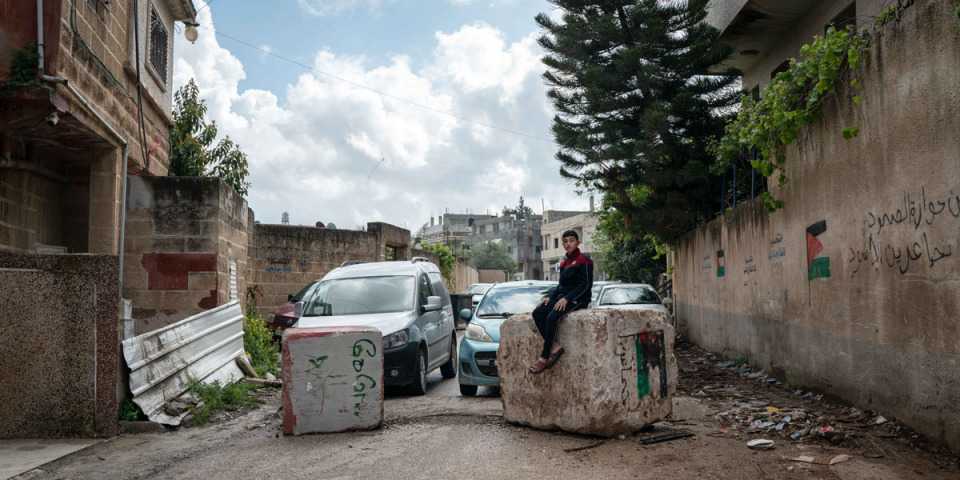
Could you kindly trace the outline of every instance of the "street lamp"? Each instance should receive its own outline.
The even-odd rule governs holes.
[[[186,26],[184,34],[186,39],[194,44],[198,37],[198,32],[197,27],[200,25],[197,23],[193,23],[184,21],[184,25]]]

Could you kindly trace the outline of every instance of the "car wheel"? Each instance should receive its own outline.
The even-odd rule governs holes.
[[[443,378],[448,379],[456,377],[457,373],[458,350],[455,333],[451,338],[450,356],[448,362],[441,366],[441,374]]]
[[[459,386],[461,394],[465,396],[475,396],[479,387],[475,385],[470,385],[460,384]]]
[[[408,386],[408,392],[410,395],[419,396],[424,395],[427,387],[426,383],[426,365],[425,356],[423,350],[418,350],[417,358],[415,368],[414,382]]]

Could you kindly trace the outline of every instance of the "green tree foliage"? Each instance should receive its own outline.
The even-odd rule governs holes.
[[[765,176],[778,175],[778,185],[782,187],[789,179],[784,173],[787,146],[797,139],[802,129],[820,119],[826,101],[835,96],[835,88],[841,76],[859,68],[862,54],[867,50],[866,39],[852,30],[837,30],[831,25],[824,36],[818,36],[810,43],[800,48],[800,58],[791,60],[788,69],[777,74],[763,91],[758,101],[744,95],[739,112],[726,127],[726,135],[716,141],[713,146],[717,159],[718,170],[728,167],[739,159],[744,151],[755,147],[757,158],[752,161],[752,167]],[[768,192],[764,192],[764,206],[772,212],[783,206],[783,201],[772,197]],[[839,133],[847,140],[857,136],[860,127],[847,126]],[[858,80],[854,78],[850,79],[851,91],[861,88]],[[892,14],[888,8],[877,20],[882,22]],[[853,96],[851,100],[858,106],[861,102],[861,97]]]
[[[507,270],[511,276],[517,271],[517,263],[511,256],[506,245],[502,243],[489,240],[479,243],[471,248],[470,264],[476,268],[481,269],[498,269]]]
[[[173,114],[174,123],[170,130],[171,156],[169,176],[214,176],[220,178],[242,195],[246,195],[251,184],[246,179],[249,174],[247,156],[228,136],[214,144],[218,131],[215,121],[205,123],[206,106],[204,100],[199,99],[199,90],[192,78],[188,83],[175,92]]]
[[[550,0],[563,14],[558,22],[545,13],[537,16],[536,21],[547,33],[538,40],[547,53],[543,60],[549,98],[557,111],[552,128],[557,144],[561,175],[575,181],[579,189],[606,193],[611,209],[619,211],[625,231],[638,230],[671,242],[706,218],[718,205],[722,183],[709,167],[714,163],[708,145],[723,134],[725,114],[739,98],[734,71],[709,76],[704,73],[730,55],[729,49],[714,47],[720,32],[704,23],[706,0],[664,2],[657,0],[608,1]]]
[[[447,285],[448,290],[453,291],[455,290],[453,283],[456,264],[456,258],[451,250],[448,246],[441,244],[421,244],[421,248],[426,251],[437,254],[440,258],[440,263],[439,267]]]
[[[529,215],[533,215],[533,209],[525,204],[523,196],[520,196],[517,207],[511,208],[506,207],[508,206],[503,206],[502,215],[505,216],[515,215],[518,220],[528,218]]]
[[[658,275],[665,272],[665,262],[660,255],[666,250],[657,243],[656,239],[648,235],[638,234],[624,234],[619,211],[609,211],[598,224],[596,233],[592,240],[598,253],[595,257],[602,269],[613,279],[631,283],[650,283]]]

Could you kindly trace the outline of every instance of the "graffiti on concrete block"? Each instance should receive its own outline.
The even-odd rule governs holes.
[[[752,255],[745,262],[744,268],[743,270],[744,274],[748,275],[753,272],[757,272],[757,266],[754,262]]]
[[[266,269],[265,267],[265,272],[270,273],[292,273],[292,269],[289,267],[267,267]]]
[[[621,404],[629,409],[633,409],[638,406],[640,400],[650,395],[654,386],[651,379],[651,373],[656,374],[659,385],[659,398],[665,398],[668,390],[666,366],[666,355],[663,339],[663,331],[650,331],[626,335],[618,335],[615,354],[619,357],[621,387],[620,392]],[[636,378],[636,396],[631,395],[630,383],[629,379],[634,376],[634,370]],[[632,344],[634,349],[628,348]],[[631,359],[631,349],[633,354]]]
[[[285,265],[290,263],[290,260],[286,258],[269,258],[268,257],[267,262],[272,265]]]
[[[702,268],[703,271],[712,269],[712,265],[711,263],[709,254],[703,257]]]
[[[635,347],[637,352],[638,384],[638,396],[642,398],[650,394],[651,388],[651,372],[659,373],[659,398],[665,398],[667,394],[666,352],[664,346],[662,330],[646,332],[641,332],[636,336]]]
[[[881,267],[894,268],[902,274],[908,273],[912,265],[926,265],[931,269],[940,261],[953,255],[954,240],[960,250],[960,239],[939,234],[932,228],[940,227],[939,231],[951,231],[949,224],[944,228],[944,223],[956,223],[960,217],[960,196],[952,192],[939,197],[927,198],[925,188],[921,187],[919,200],[904,191],[901,203],[896,210],[880,211],[869,211],[864,223],[869,233],[865,245],[849,248],[849,264],[853,264],[852,276],[857,274],[866,265],[876,270]],[[907,230],[906,240],[896,240],[885,238],[894,234],[885,233],[896,227]]]
[[[821,241],[818,237],[827,231],[826,220],[822,220],[807,227],[806,232],[808,275],[808,281],[812,281],[816,278],[830,278],[830,266],[829,257],[823,256],[819,256],[823,249],[823,245]]]

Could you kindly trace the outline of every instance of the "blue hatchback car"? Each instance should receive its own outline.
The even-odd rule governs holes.
[[[460,343],[458,376],[461,395],[471,396],[475,395],[479,386],[489,386],[498,387],[500,383],[497,364],[497,354],[500,337],[500,326],[506,319],[515,314],[531,312],[543,298],[550,294],[559,284],[554,281],[516,281],[494,284],[484,295],[473,313],[468,309],[460,310],[460,317],[469,321],[464,336]]]

